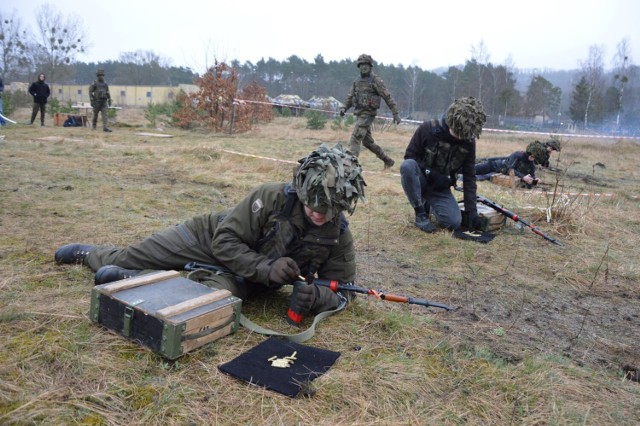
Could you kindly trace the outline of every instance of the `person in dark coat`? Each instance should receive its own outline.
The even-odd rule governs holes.
[[[50,87],[45,81],[46,77],[44,73],[40,73],[37,81],[32,83],[27,92],[33,97],[33,106],[30,124],[33,124],[37,116],[38,112],[40,112],[41,127],[45,125],[45,118],[46,106],[50,92]]]
[[[459,230],[462,220],[461,211],[456,200],[451,191],[451,186],[455,185],[457,173],[463,175],[463,186],[464,208],[467,213],[472,228],[481,228],[481,221],[477,212],[476,178],[474,171],[476,152],[476,142],[487,119],[481,102],[472,97],[456,99],[449,107],[443,119],[426,121],[417,128],[406,149],[403,162],[400,168],[401,182],[404,192],[415,212],[415,225],[421,230],[428,233],[433,232],[438,228],[429,220],[429,212],[432,210],[440,226],[452,230]]]

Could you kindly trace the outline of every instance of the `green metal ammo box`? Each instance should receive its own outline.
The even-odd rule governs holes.
[[[239,323],[241,304],[241,299],[235,297],[227,290],[214,289],[183,277],[176,271],[162,271],[95,286],[92,290],[90,312],[91,320],[125,337],[138,342],[169,359],[175,359],[184,354],[236,331]]]

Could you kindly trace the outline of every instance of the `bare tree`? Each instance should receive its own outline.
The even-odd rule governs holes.
[[[478,100],[482,101],[483,87],[483,81],[485,72],[487,68],[487,64],[489,63],[490,56],[487,50],[487,48],[483,40],[481,40],[476,47],[472,45],[471,50],[471,61],[477,65],[478,91]]]
[[[585,78],[587,85],[587,99],[584,114],[584,125],[587,129],[589,122],[589,114],[593,109],[597,101],[601,98],[603,90],[604,82],[603,76],[604,72],[603,60],[604,50],[603,46],[593,45],[589,47],[589,56],[587,60],[581,64],[582,68],[582,72]]]
[[[167,70],[170,66],[170,60],[162,57],[150,50],[138,50],[134,52],[124,52],[119,55],[119,60],[127,65],[120,70],[125,72],[127,77],[134,85],[153,84],[168,84]],[[118,76],[124,80],[124,76]]]
[[[416,100],[425,90],[424,86],[421,87],[419,84],[419,78],[421,70],[416,66],[411,66],[406,69],[405,74],[405,79],[407,96],[409,101],[409,115],[413,116],[415,112]]]
[[[617,51],[613,58],[614,68],[614,85],[618,91],[618,99],[616,121],[616,127],[619,127],[620,123],[620,115],[622,110],[623,100],[623,95],[625,86],[629,80],[628,71],[627,67],[629,62],[630,50],[628,39],[624,38],[617,44]]]
[[[37,29],[39,33],[37,37],[38,50],[36,63],[40,63],[48,77],[50,81],[55,81],[55,77],[59,77],[65,67],[75,61],[76,54],[85,52],[87,45],[86,32],[79,17],[74,14],[65,17],[50,4],[44,4],[36,13]]]
[[[28,64],[28,56],[27,58],[29,34],[14,10],[10,17],[3,16],[0,11],[0,76],[4,79],[8,77],[16,77],[19,73],[20,68],[25,68]]]

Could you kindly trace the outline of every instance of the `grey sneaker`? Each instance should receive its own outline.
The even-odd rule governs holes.
[[[415,224],[418,228],[424,232],[428,233],[432,233],[436,231],[437,227],[430,221],[429,220],[426,214],[417,214],[415,220]]]

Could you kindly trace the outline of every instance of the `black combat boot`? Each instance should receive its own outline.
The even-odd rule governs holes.
[[[418,228],[424,232],[428,233],[432,233],[436,231],[437,227],[429,220],[426,213],[417,213],[415,220],[415,224]]]
[[[93,245],[79,244],[75,243],[63,246],[56,251],[54,256],[56,263],[61,264],[71,264],[82,263],[84,259],[90,252],[97,247]]]
[[[103,130],[105,132],[112,132],[112,130],[108,129],[110,128],[104,127]]]
[[[95,276],[94,282],[96,286],[97,285],[108,283],[121,280],[139,275],[141,271],[137,270],[131,270],[122,268],[115,265],[104,265],[97,270]]]

